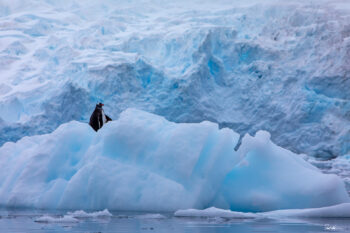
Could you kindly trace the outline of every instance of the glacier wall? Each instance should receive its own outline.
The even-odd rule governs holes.
[[[49,133],[63,123],[73,120],[87,121],[97,101],[103,101],[106,105],[106,112],[115,119],[125,108],[134,107],[161,115],[174,122],[198,122],[208,120],[219,123],[220,127],[228,127],[243,135],[247,132],[253,134],[259,130],[269,130],[274,142],[295,152],[328,159],[348,154],[350,149],[350,19],[349,8],[346,1],[248,1],[244,3],[237,1],[200,1],[171,3],[159,0],[149,1],[83,1],[65,1],[37,0],[27,1],[0,1],[0,144],[9,141],[16,141],[24,136]]]
[[[272,143],[268,131],[259,131],[254,137],[246,135],[237,151],[234,150],[239,140],[239,134],[227,128],[218,129],[218,124],[206,121],[199,123],[178,123],[170,122],[160,116],[134,109],[128,109],[121,113],[119,119],[108,123],[96,133],[89,125],[75,121],[63,124],[50,134],[39,135],[23,138],[17,142],[7,142],[0,149],[0,205],[8,207],[27,207],[61,209],[104,209],[148,211],[173,211],[178,209],[193,208],[204,209],[212,206],[239,211],[264,211],[280,209],[322,207],[350,201],[343,182],[338,176],[324,174],[297,155]]]

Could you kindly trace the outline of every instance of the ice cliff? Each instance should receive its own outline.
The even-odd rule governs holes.
[[[0,1],[0,144],[10,141],[16,141],[24,136],[53,132],[60,124],[73,120],[86,121],[96,102],[102,100],[106,105],[106,110],[116,118],[120,112],[129,107],[134,107],[158,114],[176,122],[198,122],[208,120],[219,123],[220,127],[228,127],[243,135],[247,132],[253,134],[259,130],[269,130],[275,143],[293,151],[327,159],[348,154],[350,149],[350,52],[350,12],[347,1],[214,1],[179,1],[173,2],[157,0],[111,1],[65,1],[37,0],[27,1]]]
[[[245,135],[238,149],[239,134],[227,128],[218,129],[218,124],[206,121],[199,123],[177,123],[171,122],[160,116],[134,109],[128,109],[121,113],[119,119],[108,123],[97,133],[87,124],[75,121],[63,124],[50,134],[25,137],[16,142],[7,142],[0,149],[0,205],[10,207],[26,207],[64,209],[105,209],[159,211],[171,211],[190,208],[204,209],[212,206],[239,211],[265,211],[290,208],[307,208],[328,206],[350,201],[343,182],[338,176],[321,173],[318,169],[307,162],[300,156],[278,146],[271,142],[269,133],[262,131],[257,132],[255,136]]]

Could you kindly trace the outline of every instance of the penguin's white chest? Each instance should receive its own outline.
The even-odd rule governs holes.
[[[102,117],[103,123],[104,125],[107,121],[107,119],[104,113],[104,111],[102,111]]]

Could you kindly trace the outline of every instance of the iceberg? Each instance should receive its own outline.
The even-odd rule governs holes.
[[[179,210],[174,213],[174,216],[179,217],[195,217],[216,218],[216,217],[228,219],[239,219],[262,218],[274,218],[278,219],[289,218],[350,218],[350,203],[344,203],[336,205],[318,208],[300,209],[291,209],[279,210],[267,212],[252,213],[246,212],[240,212],[220,209],[212,207],[202,210],[195,209]]]
[[[67,215],[75,218],[108,218],[114,216],[106,209],[102,210],[104,211],[98,211],[90,213],[88,213],[82,210],[78,210],[73,212],[68,212]]]
[[[266,213],[267,216],[277,218],[292,218],[290,217],[297,218],[350,218],[350,203],[343,203],[337,205],[319,208],[303,209],[280,210],[273,211]]]
[[[180,123],[170,122],[161,116],[135,109],[127,109],[121,113],[118,119],[108,123],[96,133],[88,124],[75,121],[63,124],[50,134],[25,137],[16,142],[7,142],[0,149],[0,205],[8,207],[26,207],[48,209],[97,210],[106,209],[113,210],[172,211],[191,208],[202,209],[212,206],[219,208],[247,212],[266,211],[291,208],[313,208],[334,205],[350,201],[342,180],[336,175],[322,173],[303,159],[301,155],[293,153],[274,144],[270,139],[269,132],[259,130],[254,137],[249,135],[244,136],[239,146],[239,134],[228,128],[219,129],[218,124],[206,121],[199,123]]]
[[[177,210],[174,214],[175,217],[193,217],[210,218],[214,218],[219,217],[219,218],[240,219],[248,219],[257,218],[258,216],[257,214],[253,213],[247,213],[235,211],[221,209],[213,207],[211,207],[203,210],[193,209],[181,210]]]
[[[43,223],[79,223],[81,219],[82,220],[91,219],[96,219],[109,218],[113,216],[106,208],[105,210],[88,213],[82,210],[78,210],[73,212],[69,212],[65,215],[61,216],[56,216],[44,215],[35,219],[34,222]]]
[[[50,216],[46,215],[39,217],[34,220],[35,222],[42,223],[78,223],[79,221],[79,220],[71,216],[55,217]]]

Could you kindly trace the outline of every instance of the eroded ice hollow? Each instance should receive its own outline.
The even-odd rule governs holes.
[[[303,160],[301,156],[277,146],[271,142],[269,133],[260,130],[254,137],[246,135],[237,151],[234,151],[240,136],[229,128],[219,129],[217,124],[205,121],[201,123],[173,123],[160,116],[134,109],[127,109],[120,115],[119,119],[108,123],[97,133],[87,124],[74,121],[62,125],[51,134],[27,137],[23,138],[16,143],[10,142],[4,144],[0,149],[0,205],[10,207],[26,207],[64,209],[100,209],[160,211],[173,211],[179,209],[193,208],[202,209],[212,206],[239,211],[266,211],[280,209],[322,207],[350,201],[342,180],[335,175],[323,174],[319,170]]]

